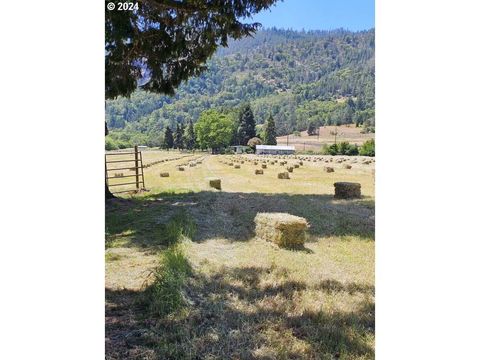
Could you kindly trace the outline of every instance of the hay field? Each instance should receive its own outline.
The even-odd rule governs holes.
[[[151,167],[145,170],[145,181],[148,189],[153,192],[178,191],[211,191],[206,178],[211,177],[219,177],[222,181],[222,190],[226,192],[263,193],[275,193],[333,195],[334,187],[334,182],[343,181],[359,182],[362,187],[362,194],[369,197],[374,197],[374,184],[372,172],[374,168],[374,160],[365,157],[319,156],[298,156],[312,161],[303,161],[304,165],[295,169],[290,175],[290,180],[277,180],[277,173],[288,170],[286,168],[302,160],[286,159],[287,164],[283,166],[278,163],[272,164],[268,163],[263,175],[254,175],[255,169],[261,169],[261,161],[267,161],[268,157],[258,157],[254,155],[235,156],[223,155],[210,155],[203,153],[198,153],[187,158]],[[333,167],[335,171],[331,174],[323,171],[323,166]],[[188,163],[201,160],[202,164],[190,168]],[[160,172],[169,172],[170,177],[164,178],[160,177]],[[234,165],[240,165],[239,170],[224,163],[233,162]],[[185,171],[178,171],[178,165],[184,165]],[[353,169],[344,169],[344,164],[350,164]],[[252,161],[257,159],[258,165],[254,165]],[[368,160],[373,161],[369,164],[362,164]],[[340,159],[346,160],[338,164]]]
[[[366,141],[375,137],[375,133],[370,133],[362,134],[361,132],[362,128],[358,128],[353,125],[340,125],[335,130],[335,126],[325,126],[320,128],[320,133],[317,139],[317,135],[309,136],[306,131],[301,132],[301,136],[296,136],[291,133],[288,137],[288,145],[294,145],[297,151],[310,150],[315,151],[319,151],[323,145],[332,145],[335,141],[334,131],[337,131],[337,135],[336,139],[337,143],[345,141],[354,144],[361,145]],[[277,137],[277,143],[280,145],[287,145],[287,136]]]
[[[130,182],[134,182],[135,168],[126,169],[126,168],[135,166],[135,157],[132,153],[134,149],[127,149],[120,151],[114,151],[106,152],[107,161],[113,161],[107,165],[108,171],[109,180],[109,184],[113,185],[111,191],[119,191],[128,190],[134,188],[130,185],[120,186],[115,185]],[[148,150],[146,151],[142,151],[142,157],[143,165],[146,170],[152,166],[158,165],[180,160],[185,161],[194,157],[192,154],[184,153],[177,151]]]
[[[360,157],[305,156],[283,159],[270,157],[214,155],[197,153],[181,159],[156,164],[145,169],[145,180],[149,192],[132,196],[127,195],[106,204],[106,359],[374,359],[374,163]],[[255,237],[255,216],[261,212],[285,212],[306,218],[310,226],[304,248],[299,250],[282,249]],[[333,200],[333,183],[337,181],[361,182],[363,198],[354,200]],[[277,174],[300,161],[304,163],[289,173],[290,179],[278,179]],[[209,187],[208,180],[211,176],[222,180],[222,191]],[[171,154],[159,151],[148,155],[151,162]],[[263,175],[254,175],[255,169],[260,169],[263,160],[268,163]],[[323,170],[324,166],[334,167],[334,172],[328,173]],[[160,177],[160,172],[168,172],[170,177]],[[184,165],[184,171],[177,170],[180,165]]]

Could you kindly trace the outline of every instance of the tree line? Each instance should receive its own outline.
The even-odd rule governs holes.
[[[159,147],[169,150],[169,149],[188,150],[200,149],[205,150],[210,148],[213,152],[217,152],[229,146],[238,145],[249,146],[253,147],[258,144],[277,145],[276,137],[277,137],[275,121],[271,113],[263,125],[257,125],[250,103],[246,103],[232,110],[218,109],[211,109],[203,111],[200,115],[198,120],[195,124],[190,120],[187,126],[179,122],[173,128],[167,125],[163,131],[158,133],[158,139]],[[114,132],[107,136],[106,146],[106,150],[112,150],[128,147],[128,144],[122,142],[120,134]]]

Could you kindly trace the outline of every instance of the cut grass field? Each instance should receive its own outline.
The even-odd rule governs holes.
[[[344,169],[341,164],[323,157],[336,171],[332,173],[323,172],[325,161],[307,162],[292,172],[290,181],[277,179],[276,175],[284,167],[268,164],[264,175],[254,175],[255,166],[245,158],[239,170],[227,165],[227,160],[241,160],[237,157],[196,154],[192,158],[203,158],[201,163],[182,172],[175,169],[183,160],[157,164],[145,170],[145,180],[150,192],[106,202],[106,359],[374,359],[374,197],[373,164],[363,164],[359,157],[350,169]],[[297,251],[282,249],[254,237],[254,218],[258,212],[285,212],[306,218],[310,226],[305,247]],[[355,200],[333,200],[333,181],[356,181],[362,184],[363,199]],[[210,188],[206,179],[213,176],[222,179],[222,191]],[[171,177],[161,178],[159,172],[169,171]]]
[[[350,125],[332,126],[324,126],[320,128],[320,133],[317,138],[317,135],[309,136],[306,131],[302,131],[300,136],[296,136],[291,133],[288,137],[288,145],[294,145],[297,151],[309,150],[316,151],[320,151],[323,145],[331,145],[335,143],[335,131],[337,132],[336,141],[338,143],[346,141],[352,144],[362,145],[365,141],[375,138],[375,133],[369,133],[361,134],[362,128],[349,124]],[[280,145],[287,145],[287,136],[277,137],[277,143]]]

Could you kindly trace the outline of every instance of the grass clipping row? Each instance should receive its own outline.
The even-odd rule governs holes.
[[[306,231],[309,225],[304,218],[284,213],[258,213],[255,218],[255,231],[257,237],[273,243],[281,247],[292,248],[302,247],[304,245],[306,236]]]

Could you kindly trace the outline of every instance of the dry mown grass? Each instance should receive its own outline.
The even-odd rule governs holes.
[[[370,359],[374,357],[374,219],[372,165],[353,166],[351,170],[342,169],[340,164],[332,163],[337,172],[329,174],[322,172],[323,163],[307,164],[293,171],[291,180],[285,181],[275,179],[281,165],[269,165],[264,176],[255,176],[253,169],[260,168],[246,161],[239,170],[227,165],[225,157],[209,157],[200,165],[187,169],[184,173],[171,171],[175,164],[153,166],[145,173],[151,180],[151,193],[138,198],[116,200],[107,204],[106,307],[106,359]],[[258,212],[285,212],[305,218],[311,226],[305,247],[299,251],[282,249],[254,237],[254,218]],[[333,200],[333,181],[360,181],[365,198],[356,200]],[[170,250],[186,233],[191,240],[183,240],[182,252],[175,255],[176,261],[166,261]],[[222,191],[210,189],[205,179],[210,175],[222,179]],[[170,171],[171,178],[159,178],[159,171]],[[181,281],[175,282],[176,276],[168,277],[165,273],[180,274]],[[165,294],[169,294],[170,303],[164,301]],[[177,192],[162,192],[176,188]],[[157,277],[149,275],[156,270]],[[187,266],[188,272],[180,271]]]
[[[330,145],[336,142],[339,143],[345,141],[354,144],[361,145],[366,141],[370,139],[374,139],[375,135],[374,133],[369,133],[361,134],[362,128],[358,128],[353,125],[343,125],[339,126],[325,126],[321,127],[319,137],[316,135],[309,136],[306,131],[301,132],[300,136],[296,136],[291,133],[288,137],[288,144],[295,146],[297,150],[307,150],[319,151],[323,145]],[[287,144],[287,136],[277,137],[277,143],[283,145]],[[334,136],[336,130],[337,136]]]

